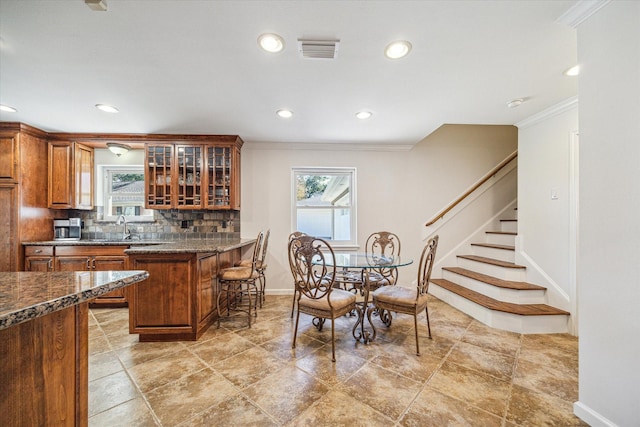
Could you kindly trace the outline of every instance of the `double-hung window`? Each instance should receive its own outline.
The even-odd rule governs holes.
[[[145,198],[144,171],[142,166],[136,166],[120,165],[118,166],[102,166],[102,174],[104,181],[103,193],[104,213],[103,219],[107,221],[116,221],[120,215],[125,215],[128,221],[153,221],[153,210],[145,209]]]
[[[307,234],[326,239],[336,245],[345,246],[356,246],[356,196],[355,188],[356,172],[355,168],[292,168],[293,215],[293,230],[301,231]]]

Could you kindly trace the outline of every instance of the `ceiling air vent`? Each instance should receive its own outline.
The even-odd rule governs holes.
[[[309,59],[335,59],[337,55],[339,40],[312,40],[298,39],[298,48],[302,58]]]

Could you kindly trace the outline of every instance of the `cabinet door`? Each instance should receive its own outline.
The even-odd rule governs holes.
[[[19,268],[18,264],[17,229],[17,186],[12,184],[6,185],[0,184],[0,271],[6,272],[11,271],[15,271]]]
[[[77,143],[75,143],[74,152],[75,191],[74,198],[74,205],[76,209],[90,210],[93,209],[93,203],[94,197],[93,190],[94,186],[93,175],[94,164],[93,155],[93,149]]]
[[[172,191],[174,180],[172,171],[174,159],[173,160],[174,146],[170,144],[147,144],[145,147],[146,169],[145,177],[146,199],[146,208],[151,209],[168,209],[172,207],[173,203]]]
[[[49,272],[53,271],[53,257],[25,257],[25,271],[40,272]]]
[[[18,133],[10,135],[4,135],[0,136],[0,181],[16,182],[18,178],[17,175],[18,153]]]
[[[48,169],[48,207],[58,209],[68,209],[73,208],[74,201],[72,195],[74,190],[73,169],[73,143],[66,141],[49,142]]]
[[[208,255],[198,259],[198,304],[198,318],[199,326],[204,326],[211,317],[217,318],[217,297],[218,293],[217,288],[217,255]]]
[[[91,265],[93,271],[107,271],[111,270],[120,271],[127,269],[127,256],[95,256],[92,261]],[[91,307],[107,306],[111,307],[118,306],[122,307],[126,306],[125,289],[127,288],[121,288],[100,296],[92,302]]]
[[[178,145],[176,148],[176,155],[177,159],[175,171],[177,174],[177,197],[175,207],[179,209],[202,209],[203,203],[201,196],[202,190],[203,146],[199,145]]]
[[[86,271],[90,269],[92,260],[91,257],[85,256],[59,256],[55,258],[55,271]]]
[[[232,147],[228,146],[206,146],[206,173],[207,177],[206,206],[207,209],[223,210],[231,208],[231,192],[233,168],[232,155]]]

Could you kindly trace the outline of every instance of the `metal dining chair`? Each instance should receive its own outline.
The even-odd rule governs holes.
[[[399,286],[386,286],[380,287],[373,292],[373,302],[376,309],[399,313],[409,314],[413,316],[414,320],[416,347],[416,354],[420,356],[418,334],[418,323],[417,318],[418,314],[424,311],[427,319],[428,337],[432,339],[427,302],[428,298],[427,294],[430,277],[436,253],[439,238],[436,234],[433,238],[429,239],[422,252],[418,269],[417,286],[412,288]]]
[[[292,348],[295,348],[299,322],[300,312],[318,318],[318,329],[321,330],[325,320],[331,319],[332,361],[335,362],[335,319],[353,311],[356,306],[356,296],[352,293],[334,287],[335,271],[335,265],[327,262],[327,258],[334,260],[335,256],[332,248],[325,240],[311,236],[304,235],[290,240],[288,248],[289,260],[297,291],[297,310]]]

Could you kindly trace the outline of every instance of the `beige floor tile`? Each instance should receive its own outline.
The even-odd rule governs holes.
[[[128,371],[142,392],[147,392],[156,388],[177,380],[192,373],[203,369],[207,366],[198,358],[186,349],[168,354],[128,368]]]
[[[454,347],[446,360],[465,367],[486,373],[502,380],[510,381],[513,375],[515,362],[514,357],[472,344],[464,342],[458,342]]]
[[[576,374],[569,374],[565,371],[557,370],[547,366],[531,362],[521,359],[518,362],[513,383],[531,390],[535,390],[556,396],[565,400],[574,401],[578,401],[578,379]]]
[[[396,373],[385,369],[379,366],[369,363],[353,375],[346,383],[346,391],[349,395],[379,412],[394,420],[398,420],[406,408],[410,405],[422,388],[422,383],[411,380]]]
[[[196,345],[189,347],[189,349],[206,363],[211,366],[244,351],[254,347],[253,343],[235,333],[229,333],[218,337],[217,339],[205,341]]]
[[[470,405],[477,407],[482,408],[486,411],[501,417],[504,416],[505,411],[510,389],[510,382],[501,380],[487,374],[475,371],[450,362],[445,362],[443,366],[437,371],[428,383],[428,386],[442,393],[466,402]]]
[[[334,427],[338,426],[369,427],[386,427],[394,425],[393,421],[388,418],[384,415],[359,401],[359,400],[340,392],[332,390],[315,404],[307,409],[300,415],[287,424],[288,427]]]
[[[283,317],[279,317],[271,320],[257,322],[250,328],[237,332],[238,335],[250,341],[255,344],[259,344],[276,338],[283,335],[292,335],[294,324],[290,318]]]
[[[407,353],[404,348],[399,348],[394,344],[389,344],[383,353],[372,360],[371,363],[392,371],[418,382],[423,383],[427,381],[436,370],[441,363],[441,358],[436,357],[426,354],[418,356],[413,353]]]
[[[255,346],[243,352],[212,365],[213,368],[238,387],[243,388],[247,387],[280,368],[283,363],[282,361],[259,346]]]
[[[510,356],[515,357],[520,347],[520,334],[491,328],[477,321],[473,321],[462,339],[464,342],[487,348]]]
[[[544,393],[538,393],[516,385],[513,388],[512,394],[506,418],[509,422],[513,422],[519,426],[529,426],[533,427],[544,426],[588,426],[573,414],[573,403]]]
[[[408,412],[403,417],[400,424],[407,427],[441,426],[454,427],[468,427],[472,426],[495,427],[501,427],[503,418],[484,411],[480,408],[474,407],[463,401],[458,400],[427,387],[418,396],[409,408]]]
[[[544,339],[535,341],[527,335],[523,335],[523,340],[518,359],[522,359],[547,366],[560,371],[563,371],[571,375],[577,375],[578,371],[578,355],[577,351],[573,352],[566,350],[561,343],[559,346],[556,342],[550,340],[548,341]]]
[[[88,336],[92,338],[88,341],[89,356],[94,355],[102,353],[112,351],[110,346],[109,341],[105,335],[101,333],[99,334],[94,334],[90,332]]]
[[[180,342],[136,342],[129,346],[115,350],[117,355],[124,365],[127,368],[179,351],[185,348],[184,344]]]
[[[209,368],[206,368],[183,377],[176,381],[157,388],[147,394],[149,404],[163,426],[174,426],[189,419],[215,405],[237,394],[238,390],[226,379]]]
[[[142,397],[138,397],[95,415],[89,418],[89,427],[153,427],[158,426],[154,418],[150,409]]]
[[[211,407],[187,421],[178,425],[181,427],[200,427],[204,426],[235,427],[240,426],[263,427],[274,427],[279,425],[276,422],[260,409],[241,395],[234,395]]]
[[[89,368],[88,366],[89,382],[123,370],[123,366],[112,351],[89,356]]]
[[[304,334],[298,337],[296,341],[296,348],[292,349],[292,335],[288,334],[285,334],[268,341],[261,344],[261,347],[277,357],[286,361],[291,361],[302,358],[311,353],[316,351],[325,345],[324,343],[314,339]]]
[[[336,350],[336,362],[332,362],[331,353],[331,349],[330,344],[321,348],[317,351],[296,361],[294,365],[330,386],[335,386],[343,383],[367,362],[366,360],[350,352],[340,349]]]
[[[139,396],[138,390],[128,376],[126,372],[121,371],[89,382],[88,388],[89,402],[89,416],[95,415]]]
[[[244,392],[249,398],[268,413],[281,424],[287,423],[322,397],[329,391],[329,387],[314,378],[310,375],[298,369],[291,365],[287,365],[282,369],[275,372],[256,383],[246,388]]]

